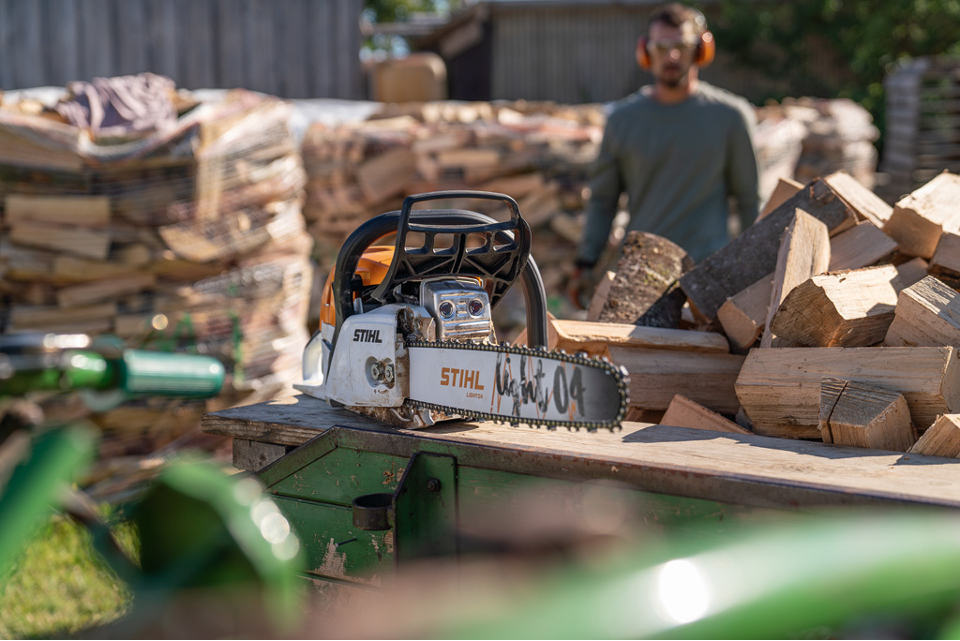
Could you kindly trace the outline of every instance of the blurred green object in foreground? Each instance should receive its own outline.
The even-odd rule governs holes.
[[[446,616],[436,637],[451,638],[797,638],[819,628],[836,631],[906,626],[919,638],[953,638],[960,624],[960,516],[944,511],[920,512],[913,510],[834,515],[782,526],[759,527],[720,544],[707,545],[693,540],[675,540],[655,552],[639,551],[605,570],[568,568],[528,587],[527,596],[492,605],[479,616]]]

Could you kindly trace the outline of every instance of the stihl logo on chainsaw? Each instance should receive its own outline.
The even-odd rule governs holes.
[[[469,370],[456,368],[442,367],[440,386],[451,386],[477,390],[484,390],[484,386],[480,382],[480,372],[477,370]]]
[[[353,342],[378,343],[382,343],[380,336],[380,330],[360,329],[355,329],[353,337]]]

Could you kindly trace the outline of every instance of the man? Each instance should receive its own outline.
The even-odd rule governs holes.
[[[751,138],[755,115],[748,101],[698,79],[698,69],[712,61],[714,41],[701,12],[674,2],[656,10],[649,19],[647,35],[639,37],[636,52],[638,65],[651,71],[656,81],[615,104],[609,116],[599,154],[591,170],[591,194],[571,292],[575,304],[583,305],[582,295],[591,282],[591,272],[605,249],[621,193],[627,192],[630,220],[626,230],[644,230],[667,238],[685,249],[697,263],[728,243],[728,196],[735,196],[742,230],[756,219],[759,207],[757,160]]]

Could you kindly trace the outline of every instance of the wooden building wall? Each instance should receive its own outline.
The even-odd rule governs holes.
[[[69,81],[138,73],[148,71],[171,77],[179,87],[190,89],[242,87],[286,98],[330,98],[355,99],[363,97],[363,79],[359,55],[360,43],[359,20],[364,0],[0,0],[0,91],[49,85],[62,87]]]

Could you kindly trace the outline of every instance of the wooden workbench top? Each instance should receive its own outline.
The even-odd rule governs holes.
[[[336,410],[316,398],[300,395],[204,415],[202,425],[204,432],[295,447],[331,429],[348,432],[355,443],[360,439],[365,449],[408,456],[417,451],[448,451],[455,445],[459,464],[501,468],[523,473],[576,480],[605,479],[620,481],[648,491],[749,505],[784,508],[819,505],[908,503],[960,507],[960,460],[838,446],[829,444],[638,423],[625,423],[621,431],[554,431],[489,423],[450,422],[424,430],[398,430],[344,410]]]

